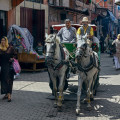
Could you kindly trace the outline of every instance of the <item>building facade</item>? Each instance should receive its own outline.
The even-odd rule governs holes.
[[[37,44],[37,42],[42,42],[43,44],[45,33],[46,32],[48,32],[48,5],[44,3],[46,2],[43,0],[0,0],[0,33],[0,37],[8,35],[7,34],[8,29],[11,25],[15,24],[19,26],[28,28],[28,29],[32,34],[33,35],[35,40],[35,44]]]
[[[82,2],[80,2],[75,0],[49,0],[49,3],[47,3],[49,7],[49,29],[50,27],[49,32],[50,34],[53,30],[52,29],[52,25],[59,24],[64,24],[64,20],[66,19],[70,19],[72,23],[80,23],[81,18],[82,20],[83,15],[88,15],[89,13],[88,11],[89,5],[85,10],[83,6],[81,10],[81,5],[82,7],[81,3],[80,5],[78,4]]]
[[[7,25],[8,21],[7,16],[8,11],[11,9],[11,0],[0,0],[0,39],[3,35],[4,37],[7,33]]]
[[[98,32],[98,38],[100,38],[100,34],[103,34],[105,38],[107,35],[108,34],[112,39],[114,35],[119,33],[119,22],[118,24],[119,15],[118,6],[114,4],[115,0],[93,0],[93,1],[96,6],[97,19],[96,20],[98,30],[97,34]]]

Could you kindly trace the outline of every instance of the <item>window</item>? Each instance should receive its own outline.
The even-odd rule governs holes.
[[[49,0],[49,4],[54,5],[56,5],[56,0]]]
[[[63,6],[63,0],[59,0],[59,6]]]
[[[43,5],[43,0],[25,0],[27,1],[39,3],[42,3]]]
[[[65,20],[66,18],[66,14],[62,14],[64,13],[60,14],[60,18],[61,20]]]
[[[53,4],[56,5],[56,0],[53,0]]]
[[[0,40],[2,36],[6,36],[7,34],[7,12],[5,11],[1,11],[0,9]]]

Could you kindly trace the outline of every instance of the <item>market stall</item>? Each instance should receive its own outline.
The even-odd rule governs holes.
[[[40,55],[34,50],[33,45],[34,39],[33,37],[27,28],[22,28],[16,25],[12,25],[9,30],[7,37],[8,37],[9,43],[11,43],[15,48],[18,52],[18,60],[20,63],[21,67],[23,71],[41,71],[39,70],[45,69],[45,59],[43,55]]]

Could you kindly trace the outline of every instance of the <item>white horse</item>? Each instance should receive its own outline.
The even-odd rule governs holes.
[[[98,66],[98,58],[97,53],[93,52],[91,48],[88,45],[86,39],[87,41],[87,36],[81,37],[83,36],[79,37],[78,41],[77,42],[76,60],[78,67],[79,65],[78,70],[78,86],[77,99],[77,103],[76,114],[79,114],[80,112],[80,100],[82,85],[84,81],[86,87],[87,93],[87,104],[88,102],[87,108],[89,108],[89,111],[91,107],[90,102],[90,98],[93,99],[93,91],[94,83],[97,77],[99,69]],[[80,68],[82,69],[79,69]]]
[[[69,53],[63,48],[59,42],[59,38],[54,34],[47,35],[46,33],[45,47],[46,45],[46,61],[47,65],[50,78],[52,80],[53,88],[53,93],[55,97],[55,105],[56,107],[56,104],[59,109],[59,111],[62,105],[63,96],[63,92],[65,84],[66,76],[66,71],[68,68],[68,64],[67,66],[69,58]],[[59,96],[57,96],[57,91],[59,91]],[[59,81],[59,83],[58,88],[57,90],[57,85]]]

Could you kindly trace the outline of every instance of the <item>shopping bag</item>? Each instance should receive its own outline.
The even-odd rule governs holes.
[[[13,63],[13,67],[16,74],[21,72],[21,68],[19,63],[18,60],[14,59]]]

